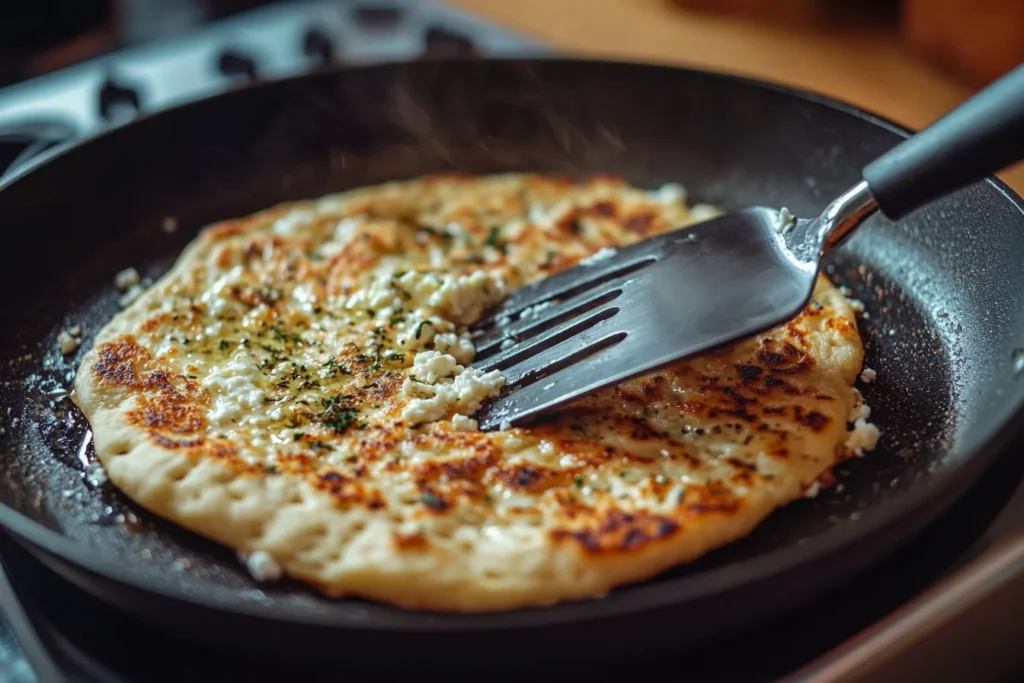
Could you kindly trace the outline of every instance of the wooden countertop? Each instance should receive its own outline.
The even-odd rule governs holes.
[[[971,90],[906,53],[894,31],[870,26],[836,29],[773,26],[742,19],[682,11],[663,0],[450,0],[446,2],[575,54],[674,64],[736,73],[812,90],[855,104],[915,129],[924,127],[970,95]],[[1000,175],[1018,191],[1024,195],[1024,165],[1019,165]]]

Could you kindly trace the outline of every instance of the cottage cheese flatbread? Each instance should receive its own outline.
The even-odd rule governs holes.
[[[466,327],[513,288],[594,254],[706,216],[707,209],[690,210],[678,186],[643,192],[611,177],[578,182],[533,175],[422,177],[279,207],[209,227],[187,249],[170,272],[102,329],[77,374],[75,399],[93,427],[96,452],[114,485],[146,509],[238,550],[258,577],[273,578],[283,571],[334,596],[362,596],[414,608],[465,611],[499,610],[600,596],[616,585],[643,579],[745,535],[772,510],[804,494],[838,460],[867,446],[864,408],[852,385],[861,368],[862,350],[851,306],[824,277],[799,319],[750,340],[598,393],[532,427],[480,433],[471,414],[501,389],[503,377],[469,368],[475,350]]]

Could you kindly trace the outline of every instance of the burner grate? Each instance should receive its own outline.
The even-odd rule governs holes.
[[[551,51],[539,43],[445,6],[424,0],[395,0],[354,4],[323,0],[269,4],[214,23],[203,23],[210,13],[192,7],[196,3],[178,0],[168,21],[195,20],[200,28],[182,35],[101,55],[62,70],[0,89],[0,147],[11,148],[9,132],[57,119],[78,138],[130,120],[137,114],[151,112],[226,90],[241,81],[289,76],[334,63],[356,64],[434,56],[480,56],[543,55]],[[0,168],[25,152],[17,148],[13,151],[0,150]],[[146,4],[169,6],[165,0],[147,0]]]

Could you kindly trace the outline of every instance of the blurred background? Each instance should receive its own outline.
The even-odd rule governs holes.
[[[816,91],[857,104],[914,128],[922,128],[981,87],[1024,60],[1024,0],[443,0],[439,3],[560,51],[686,65],[741,73]],[[101,55],[186,34],[221,18],[244,14],[260,6],[304,3],[257,0],[33,0],[0,4],[0,88]],[[332,4],[384,17],[389,6],[415,9],[418,0],[373,1],[337,0]],[[327,48],[343,60],[346,47],[315,41],[302,49]],[[1019,190],[1024,188],[1024,171],[1018,168],[1005,175]],[[467,44],[448,37],[443,49],[466,50]],[[232,62],[244,72],[250,66]]]
[[[922,128],[997,77],[1024,61],[1024,0],[521,0],[506,3],[499,0],[453,0],[456,4],[479,11],[575,51],[729,71],[817,91],[863,107],[915,129]],[[1024,166],[1000,174],[1020,192],[1024,192]]]

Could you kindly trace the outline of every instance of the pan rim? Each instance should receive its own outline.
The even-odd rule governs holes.
[[[437,631],[521,629],[608,618],[647,611],[683,601],[700,599],[761,583],[801,565],[819,561],[888,528],[925,509],[930,521],[951,505],[996,461],[1008,441],[1024,427],[1024,396],[1020,396],[1002,424],[926,485],[887,505],[866,509],[858,524],[840,534],[824,534],[798,547],[779,548],[740,562],[688,576],[620,587],[604,598],[563,603],[548,607],[476,614],[431,612],[398,608],[380,603],[391,612],[383,619],[353,619],[340,610],[325,612],[241,602],[229,604],[165,585],[153,585],[122,565],[102,559],[90,546],[50,529],[0,502],[0,525],[24,540],[63,561],[112,582],[193,607],[253,619],[310,626],[385,632],[427,630]],[[73,144],[62,145],[40,155],[0,180],[0,193],[31,172],[81,148],[97,144],[127,126],[154,125],[147,122],[175,116],[177,112],[230,98],[235,92],[283,86],[292,82],[359,71],[426,68],[428,64],[505,63],[525,66],[551,64],[591,68],[610,67],[660,71],[741,84],[832,109],[906,138],[912,130],[840,99],[805,90],[729,72],[683,67],[662,63],[627,60],[539,56],[380,62],[368,65],[339,65],[285,78],[258,82],[140,116],[129,124],[104,129]],[[998,178],[990,177],[984,180],[1024,215],[1024,200]],[[956,489],[957,496],[946,495]],[[315,596],[330,603],[330,598]]]

